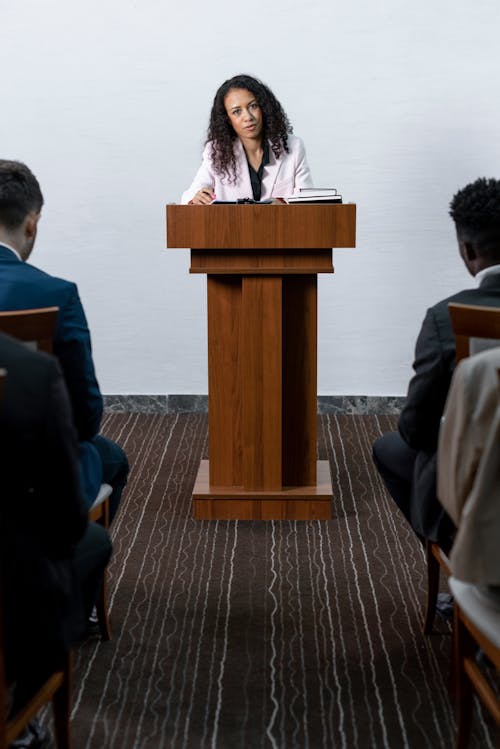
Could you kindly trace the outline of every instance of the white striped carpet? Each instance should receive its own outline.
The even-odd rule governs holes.
[[[425,588],[422,551],[386,494],[371,464],[371,444],[377,435],[394,426],[394,417],[328,415],[319,418],[319,457],[330,459],[335,493],[332,522],[199,522],[191,520],[190,495],[199,461],[207,449],[207,427],[205,415],[108,414],[103,431],[125,447],[134,470],[113,528],[114,554],[110,569],[110,604],[113,633],[112,642],[88,641],[75,654],[73,729],[75,749],[164,749],[263,747],[284,749],[382,747],[453,747],[456,723],[446,687],[451,643],[446,624],[441,633],[425,639],[420,630]],[[480,712],[476,711],[472,749],[494,747],[494,734]]]

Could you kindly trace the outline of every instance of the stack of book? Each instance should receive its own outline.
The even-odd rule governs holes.
[[[342,197],[335,188],[300,188],[298,194],[287,198],[287,203],[291,204],[298,203],[342,203]]]

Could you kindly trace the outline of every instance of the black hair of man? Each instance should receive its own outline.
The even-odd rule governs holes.
[[[473,242],[477,251],[483,258],[495,263],[500,263],[500,181],[493,178],[479,178],[474,182],[467,185],[455,194],[450,204],[450,215],[455,222],[459,239],[466,242]]]
[[[19,161],[0,160],[0,224],[9,231],[15,230],[19,228],[28,214],[32,212],[39,213],[43,205],[43,196],[37,179],[26,165]]]

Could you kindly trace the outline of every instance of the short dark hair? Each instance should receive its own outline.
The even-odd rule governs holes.
[[[500,180],[483,178],[479,178],[474,182],[467,185],[456,193],[450,202],[450,214],[457,226],[477,233],[494,228],[500,228]]]
[[[9,230],[17,229],[22,223],[27,215],[33,211],[39,212],[43,205],[43,196],[38,182],[36,178],[26,165],[19,161],[0,160],[0,224]]]

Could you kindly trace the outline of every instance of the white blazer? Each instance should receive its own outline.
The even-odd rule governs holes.
[[[275,197],[288,197],[297,193],[300,187],[312,187],[313,183],[302,140],[296,136],[288,135],[288,153],[283,151],[278,160],[270,147],[269,152],[269,162],[263,173],[261,201]],[[237,170],[237,179],[235,183],[229,184],[227,180],[214,172],[212,161],[210,156],[211,144],[207,143],[204,150],[202,163],[191,185],[183,194],[181,200],[181,204],[187,204],[199,190],[205,187],[211,188],[215,194],[217,200],[234,200],[253,197],[248,165],[244,149],[240,140],[236,138],[234,146]]]

